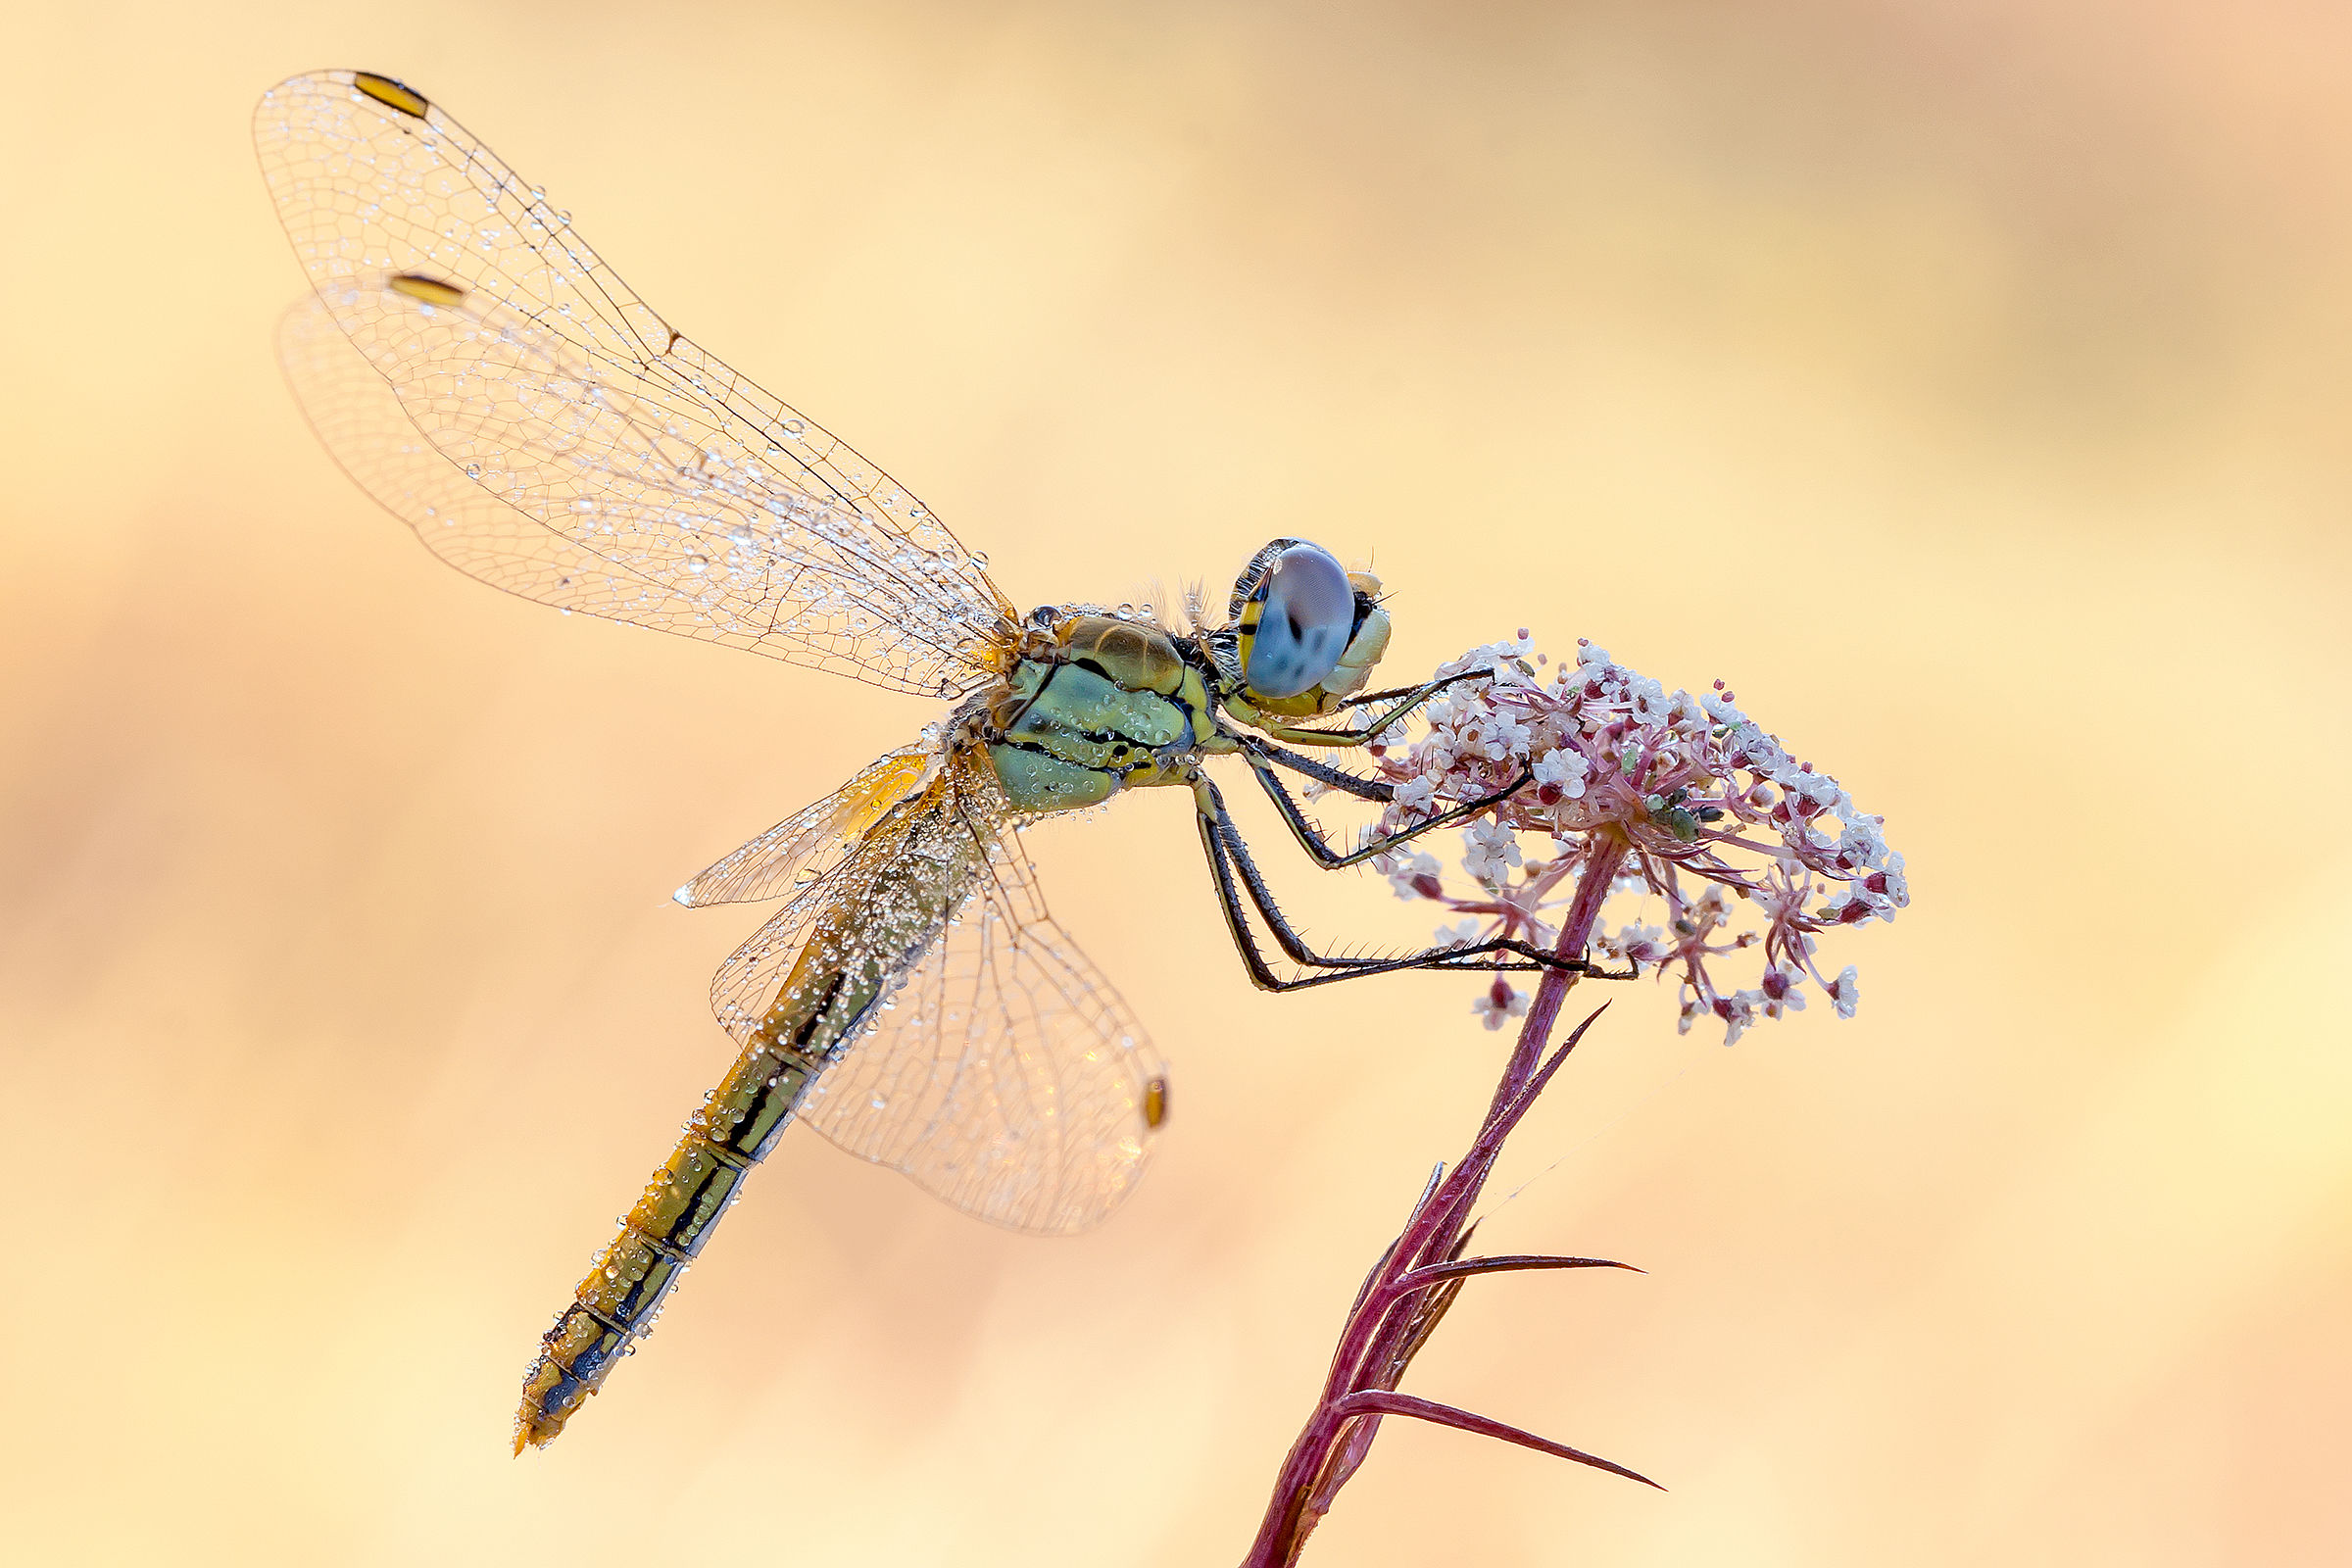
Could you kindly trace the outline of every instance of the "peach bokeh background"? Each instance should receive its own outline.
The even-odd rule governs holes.
[[[347,485],[311,442],[270,361],[270,323],[300,286],[245,142],[258,93],[294,70],[353,64],[410,79],[541,182],[668,317],[861,446],[939,507],[1023,602],[1136,594],[1152,573],[1224,578],[1266,536],[1297,531],[1375,562],[1395,588],[1401,674],[1524,622],[1554,652],[1585,634],[1671,684],[1727,676],[1763,722],[1847,782],[1911,859],[1916,907],[1831,950],[1864,969],[1862,1016],[1766,1026],[1735,1050],[1674,1035],[1669,996],[1630,990],[1518,1144],[1490,1246],[1609,1253],[1652,1270],[1476,1284],[1408,1382],[1657,1475],[1665,1494],[1445,1432],[1394,1424],[1308,1556],[1328,1564],[2322,1564],[2352,1557],[2352,1072],[2341,847],[2318,819],[2347,768],[2352,19],[2317,2],[1768,8],[953,5],[49,6],[14,18],[0,75],[8,485],[0,530],[0,1155],[17,1218],[0,1271],[0,1555],[27,1563],[1216,1563],[1240,1556],[1355,1283],[1433,1162],[1463,1143],[1501,1049],[1448,977],[1260,998],[1225,950],[1178,797],[1034,835],[1058,913],[1127,991],[1179,1069],[1176,1122],[1142,1195],[1102,1232],[1058,1244],[995,1233],[807,1137],[790,1138],[642,1355],[550,1453],[507,1458],[509,1411],[535,1336],[728,1052],[702,990],[756,911],[679,912],[666,890],[928,718],[929,708],[705,647],[555,616],[447,573]],[[1279,878],[1320,932],[1420,936],[1376,879],[1319,878],[1269,842]]]

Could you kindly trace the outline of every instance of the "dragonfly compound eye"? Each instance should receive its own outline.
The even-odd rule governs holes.
[[[1293,544],[1278,557],[1264,575],[1253,627],[1245,615],[1245,677],[1252,692],[1279,700],[1310,691],[1336,668],[1355,629],[1356,595],[1345,569],[1329,552],[1304,542]]]

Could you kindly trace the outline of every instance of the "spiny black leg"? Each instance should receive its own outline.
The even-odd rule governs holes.
[[[1250,736],[1236,736],[1246,750],[1281,766],[1333,787],[1357,798],[1384,805],[1394,800],[1394,785],[1385,780],[1360,778],[1340,768]]]
[[[1377,838],[1351,852],[1342,853],[1332,848],[1258,752],[1259,743],[1245,736],[1242,751],[1256,779],[1274,803],[1285,823],[1298,842],[1321,868],[1336,869],[1357,864],[1430,831],[1483,812],[1512,796],[1533,779],[1533,768],[1523,768],[1512,782],[1492,794],[1461,804],[1386,838]]]
[[[1498,937],[1477,943],[1384,958],[1345,957],[1314,954],[1281,914],[1211,781],[1201,778],[1196,784],[1198,824],[1227,922],[1253,984],[1276,993],[1375,974],[1419,969],[1488,973],[1559,969],[1592,973],[1586,959],[1567,959],[1518,940]],[[1246,891],[1288,956],[1302,966],[1321,968],[1332,972],[1292,978],[1277,976],[1266,962],[1250,926],[1241,896]]]
[[[1357,704],[1376,703],[1412,695],[1427,696],[1463,681],[1493,676],[1493,669],[1471,669],[1423,683],[1356,694],[1348,700]]]
[[[1261,990],[1282,993],[1404,968],[1450,968],[1458,966],[1426,960],[1425,955],[1394,959],[1339,959],[1307,954],[1299,960],[1305,964],[1342,965],[1317,974],[1286,978],[1275,973],[1265,960],[1250,930],[1221,834],[1208,815],[1199,817],[1204,848],[1209,858],[1223,912],[1251,983]],[[1544,967],[1534,963],[1491,963],[1472,966],[1482,973],[1500,968],[1517,970]]]
[[[1207,793],[1212,815],[1203,811],[1202,818],[1214,835],[1218,853],[1232,873],[1238,873],[1242,886],[1286,956],[1303,966],[1355,969],[1387,963],[1386,959],[1318,955],[1312,951],[1281,911],[1263,876],[1227,811],[1220,793],[1209,783]]]
[[[1463,681],[1488,677],[1492,671],[1468,670],[1421,685],[1357,696],[1348,700],[1358,707],[1395,698],[1400,700],[1366,723],[1351,727],[1328,729],[1289,724],[1278,719],[1262,717],[1252,721],[1255,727],[1274,737],[1301,744],[1340,748],[1361,746],[1380,735],[1443,690]]]
[[[1220,908],[1251,982],[1261,990],[1276,991],[1283,989],[1283,982],[1266,963],[1250,929],[1214,817],[1207,810],[1198,810],[1197,823],[1216,888]]]
[[[1353,958],[1314,954],[1278,909],[1269,887],[1212,783],[1207,792],[1217,815],[1217,830],[1223,847],[1248,893],[1288,956],[1302,964],[1323,967],[1385,971],[1395,967],[1459,967],[1488,972],[1497,968],[1514,971],[1556,968],[1582,971],[1589,967],[1584,960],[1570,960],[1516,939],[1498,937],[1468,945],[1430,950],[1400,957]],[[1527,961],[1463,961],[1502,953],[1516,954]]]

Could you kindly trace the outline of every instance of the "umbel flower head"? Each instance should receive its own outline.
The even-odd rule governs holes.
[[[1425,709],[1426,727],[1410,736],[1393,731],[1371,750],[1395,794],[1377,828],[1385,835],[1527,780],[1465,832],[1457,879],[1425,850],[1401,849],[1380,862],[1399,898],[1438,902],[1459,917],[1438,932],[1442,942],[1498,934],[1550,944],[1587,866],[1613,861],[1615,872],[1591,930],[1596,955],[1677,976],[1682,1030],[1712,1017],[1732,1043],[1757,1020],[1802,1009],[1813,987],[1848,1017],[1860,1000],[1855,968],[1826,976],[1817,954],[1822,933],[1893,915],[1909,902],[1902,858],[1886,848],[1882,818],[1861,811],[1835,778],[1796,758],[1739,708],[1723,682],[1697,697],[1634,672],[1584,641],[1574,662],[1549,667],[1522,632],[1516,641],[1486,646],[1441,668],[1440,675],[1485,671],[1451,688]],[[1525,1001],[1498,975],[1474,1006],[1491,1029],[1525,1012]]]

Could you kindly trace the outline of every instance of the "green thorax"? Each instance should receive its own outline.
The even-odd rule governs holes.
[[[1200,669],[1169,634],[1148,625],[1108,616],[1075,615],[1054,624],[1053,649],[1018,661],[981,725],[993,765],[1012,807],[1023,811],[1049,811],[1094,805],[1124,788],[1188,782],[1203,750],[1219,750],[1212,720],[1212,700]]]

